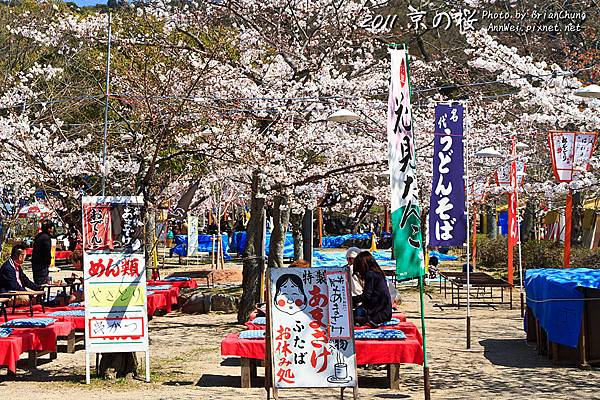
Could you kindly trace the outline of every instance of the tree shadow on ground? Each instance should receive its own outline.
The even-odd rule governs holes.
[[[0,384],[6,381],[27,382],[62,382],[85,383],[85,375],[71,370],[62,371],[61,373],[52,373],[44,370],[36,369],[29,371],[24,371],[18,370],[16,375],[6,375],[0,376]],[[26,362],[19,361],[17,365],[19,369],[26,367]],[[51,360],[38,360],[38,365],[46,364],[51,362]]]
[[[555,366],[548,360],[538,355],[535,351],[535,347],[528,345],[524,339],[484,339],[479,342],[484,349],[484,357],[493,364],[499,366],[515,368],[536,368],[540,367],[549,368],[555,368]],[[507,357],[507,353],[512,356]]]
[[[187,386],[194,385],[194,382],[192,381],[170,380],[172,381],[167,381],[162,383],[163,385],[170,386]]]
[[[200,378],[196,383],[196,386],[203,387],[224,387],[241,388],[241,379],[239,375],[233,376],[229,375],[225,375],[203,374]],[[258,377],[252,380],[252,387],[264,387],[264,377]]]
[[[405,394],[401,393],[382,393],[380,394],[376,394],[372,395],[372,397],[386,399],[403,399],[412,398],[412,396],[410,395]]]

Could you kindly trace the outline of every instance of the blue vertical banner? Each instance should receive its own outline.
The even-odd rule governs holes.
[[[464,107],[459,104],[437,104],[435,108],[435,130],[433,165],[433,177],[430,201],[429,222],[429,245],[434,246],[461,246],[465,243],[466,235],[465,195],[463,155],[463,133]]]

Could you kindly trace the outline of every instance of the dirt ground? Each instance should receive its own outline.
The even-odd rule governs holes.
[[[185,315],[176,311],[168,315],[154,318],[149,324],[151,344],[151,384],[138,380],[118,380],[113,383],[94,378],[90,386],[85,385],[85,354],[81,346],[75,354],[59,354],[55,361],[44,361],[37,371],[31,372],[19,369],[16,381],[6,380],[6,370],[0,369],[0,392],[4,398],[60,400],[81,398],[90,399],[266,399],[266,390],[261,389],[263,369],[259,367],[259,379],[254,383],[258,388],[240,389],[240,368],[238,359],[222,359],[220,355],[220,339],[227,333],[241,330],[234,314]],[[430,290],[426,302],[427,343],[431,375],[432,399],[543,399],[600,398],[600,382],[598,371],[553,366],[549,361],[537,354],[534,347],[526,343],[516,299],[514,309],[509,311],[508,306],[474,308],[472,312],[472,348],[467,352],[465,344],[465,310],[452,307],[437,307],[448,300],[436,290]],[[401,390],[385,389],[386,371],[359,369],[359,393],[361,399],[423,399],[422,367],[406,365],[401,368]],[[403,300],[401,310],[420,327],[418,293],[414,288],[404,287],[399,289]],[[304,399],[308,398],[331,399],[339,398],[339,391],[328,389],[280,391],[280,399]],[[230,285],[241,273],[241,265],[228,264],[226,270],[238,271],[223,274]],[[174,266],[173,271],[179,271],[189,267]]]

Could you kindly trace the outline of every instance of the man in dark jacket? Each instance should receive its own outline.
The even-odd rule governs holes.
[[[22,291],[28,288],[34,290],[41,290],[40,286],[32,282],[25,274],[21,268],[26,256],[26,246],[22,244],[16,244],[12,249],[10,258],[0,266],[0,293],[4,293],[10,291]]]
[[[51,237],[54,233],[54,224],[50,221],[44,221],[42,224],[42,232],[38,233],[34,239],[31,262],[32,262],[32,266],[34,282],[39,285],[48,283],[49,268],[51,261]]]

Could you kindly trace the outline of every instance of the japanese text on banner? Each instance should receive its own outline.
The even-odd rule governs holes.
[[[464,109],[462,105],[437,104],[435,110],[435,128],[432,189],[430,199],[429,226],[429,244],[433,246],[462,246],[466,239],[465,199],[463,147],[463,125]]]

